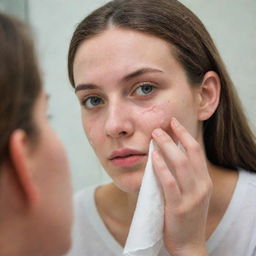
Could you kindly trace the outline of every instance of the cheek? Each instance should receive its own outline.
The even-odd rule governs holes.
[[[170,125],[169,125],[171,118],[176,115],[174,115],[175,112],[168,100],[167,102],[160,104],[155,104],[152,106],[146,109],[141,110],[139,114],[139,120],[145,131],[152,133],[152,131],[156,128],[161,128],[169,133],[170,131]]]
[[[99,120],[95,118],[96,119],[85,120],[82,117],[83,128],[89,142],[92,147],[94,148],[99,144],[97,143],[102,143],[102,137],[103,133],[101,128],[99,128],[103,126],[99,125]]]

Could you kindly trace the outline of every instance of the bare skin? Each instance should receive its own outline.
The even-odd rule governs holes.
[[[98,188],[96,192],[96,203],[100,214],[106,226],[118,243],[122,246],[124,246],[126,241],[137,199],[137,193],[129,194],[122,191],[113,184],[109,184]],[[229,170],[215,166],[209,162],[206,163],[213,186],[211,197],[209,205],[209,209],[206,220],[205,235],[205,240],[208,240],[221,220],[228,206],[233,194],[239,174],[235,171]],[[207,255],[206,251],[201,255]],[[188,252],[192,253],[191,248]],[[107,200],[108,197],[111,200]],[[181,253],[176,255],[182,255]]]
[[[137,197],[134,195],[135,202],[132,203],[133,199],[130,198],[128,194],[120,190],[112,183],[97,188],[95,195],[96,204],[100,215],[109,231],[120,245],[124,246],[127,238],[135,207]],[[231,170],[227,170],[223,168],[219,168],[208,162],[209,173],[213,182],[213,188],[212,197],[210,202],[208,215],[207,217],[206,236],[205,234],[206,240],[208,240],[223,217],[231,199],[237,182],[238,176],[237,171]],[[225,186],[219,186],[224,182]],[[115,197],[115,200],[111,199]]]
[[[218,105],[221,85],[218,75],[213,70],[206,73],[200,85],[195,87],[190,85],[183,68],[171,53],[173,49],[164,41],[156,37],[129,30],[112,28],[83,43],[78,50],[74,63],[74,73],[76,93],[81,105],[82,116],[84,129],[101,163],[113,180],[113,184],[98,188],[96,192],[96,205],[102,218],[110,232],[120,245],[124,246],[133,215],[142,178],[147,159],[148,146],[152,137],[158,149],[153,153],[152,159],[155,171],[163,191],[165,204],[164,240],[166,249],[173,256],[191,256],[208,255],[205,242],[210,236],[223,216],[230,200],[237,180],[237,173],[224,170],[207,162],[203,140],[203,122],[211,117]],[[183,145],[184,151],[177,146],[177,140]]]

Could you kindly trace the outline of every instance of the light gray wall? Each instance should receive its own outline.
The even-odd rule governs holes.
[[[0,0],[0,11],[18,17],[24,21],[27,22],[28,16],[28,9],[27,0]]]
[[[70,1],[58,0],[29,0],[29,19],[33,27],[43,73],[45,84],[48,92],[51,96],[49,113],[53,115],[52,124],[59,134],[65,145],[69,156],[73,175],[74,190],[78,190],[85,186],[106,180],[106,175],[103,174],[94,154],[85,138],[80,121],[80,111],[78,103],[67,79],[67,53],[69,41],[72,33],[77,23],[86,15],[91,11],[106,1],[100,0],[74,0]],[[192,9],[203,21],[214,39],[225,61],[252,123],[256,125],[256,117],[254,113],[256,112],[256,60],[256,0],[213,0],[209,1],[201,0],[183,0],[182,2]]]
[[[69,158],[73,176],[73,182],[75,190],[105,180],[105,176],[101,170],[100,164],[98,162],[85,137],[80,120],[80,108],[77,100],[68,80],[67,71],[67,54],[69,42],[74,29],[80,20],[91,11],[105,1],[74,0],[70,1],[62,0],[29,0],[29,19],[33,28],[35,39],[43,74],[46,89],[50,96],[49,114],[53,116],[51,120],[53,126],[60,136],[66,147]]]

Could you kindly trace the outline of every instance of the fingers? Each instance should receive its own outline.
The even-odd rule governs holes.
[[[181,144],[185,151],[193,168],[194,173],[199,176],[203,178],[208,176],[208,172],[206,172],[207,169],[205,160],[205,156],[203,151],[200,145],[182,125],[178,122],[176,118],[172,118],[171,123],[171,127],[173,132]]]
[[[155,150],[152,155],[152,160],[153,166],[156,172],[156,174],[159,180],[162,185],[163,190],[165,199],[169,202],[171,202],[174,204],[179,202],[181,195],[181,193],[178,185],[175,178],[169,170],[169,169],[162,157],[160,153],[156,150]]]
[[[186,154],[180,150],[169,135],[161,129],[155,129],[152,134],[153,138],[160,150],[163,157],[162,159],[165,163],[168,168],[170,174],[171,172],[177,183],[181,192],[191,191],[195,185],[195,179],[194,174],[191,168],[189,160]]]
[[[200,145],[177,120],[173,119],[170,124],[172,131],[172,137],[160,128],[153,131],[152,136],[158,149],[153,152],[152,159],[153,166],[157,177],[162,187],[165,200],[165,211],[164,234],[166,247],[171,252],[176,250],[178,244],[178,248],[190,248],[190,245],[200,244],[204,245],[205,241],[205,226],[212,188],[211,180],[208,171],[204,152]],[[177,146],[171,137],[178,141]]]

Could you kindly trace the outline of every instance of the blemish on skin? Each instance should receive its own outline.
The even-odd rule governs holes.
[[[170,102],[169,100],[165,102],[160,104],[155,104],[150,107],[142,112],[142,114],[149,113],[153,113],[151,112],[155,113],[168,111],[170,110],[168,107],[168,106]]]
[[[144,114],[150,112],[156,112],[154,113],[158,112],[158,107],[161,105],[154,105],[149,108],[143,111],[142,114]]]
[[[169,125],[168,125],[171,119],[171,116],[169,117],[171,111],[170,106],[170,101],[166,101],[160,104],[155,104],[151,106],[146,109],[143,109],[141,113],[140,118],[144,125],[145,129],[147,129],[147,130],[153,127],[157,128],[158,127],[159,127],[166,130],[167,128],[168,130]]]

